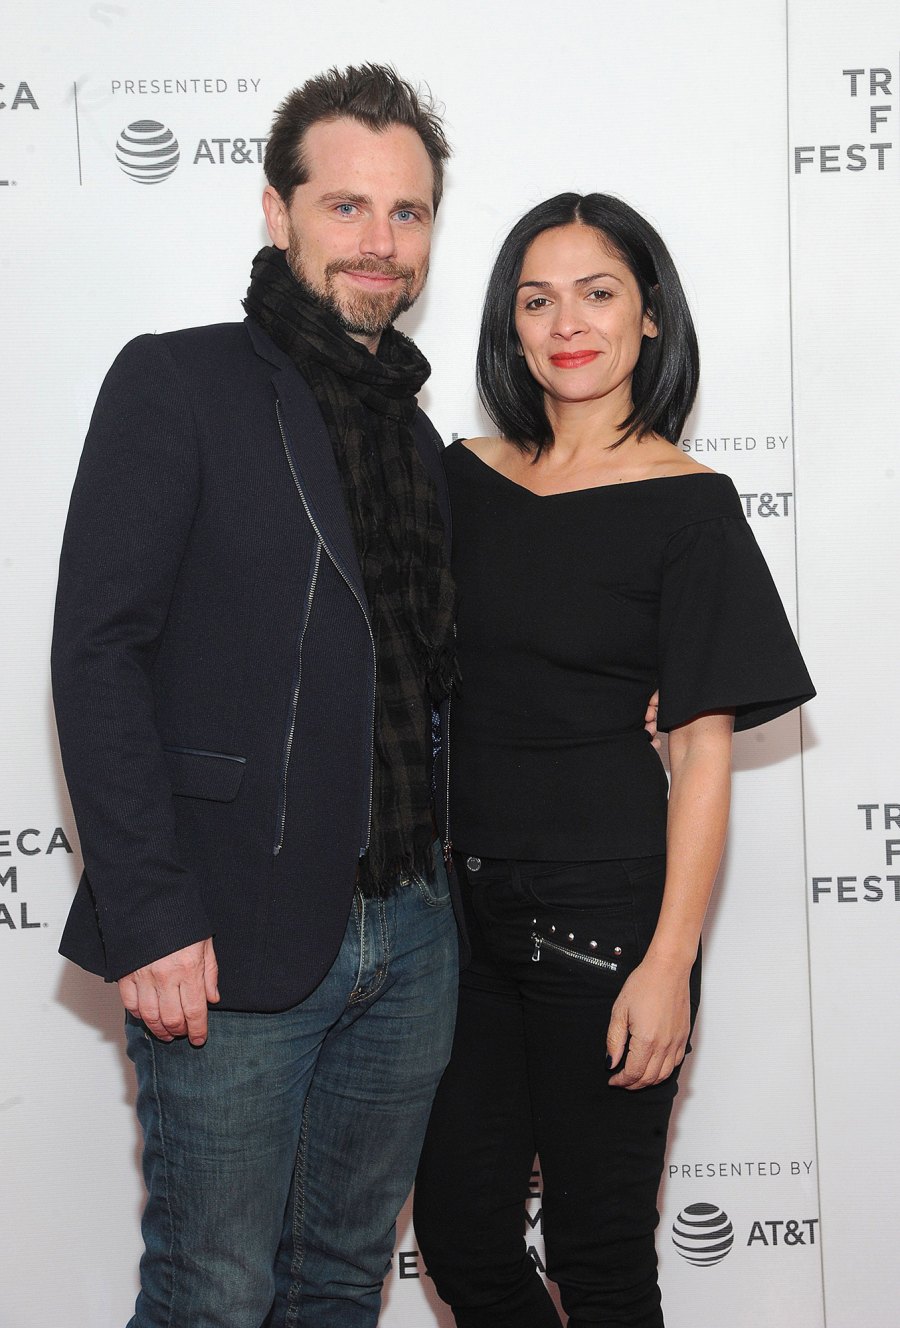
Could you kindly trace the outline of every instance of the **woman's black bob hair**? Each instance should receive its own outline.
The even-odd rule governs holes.
[[[537,459],[555,440],[544,404],[543,390],[533,378],[520,351],[514,321],[516,290],[526,251],[536,237],[547,230],[578,223],[588,226],[625,262],[638,282],[645,312],[652,317],[659,332],[656,338],[644,337],[632,384],[633,410],[619,426],[623,433],[613,447],[633,435],[639,439],[652,432],[676,443],[695,398],[699,374],[699,355],[695,331],[681,283],[667,248],[654,228],[629,205],[610,195],[562,193],[534,207],[519,220],[502,245],[488,283],[477,355],[477,384],[482,403],[503,437]]]

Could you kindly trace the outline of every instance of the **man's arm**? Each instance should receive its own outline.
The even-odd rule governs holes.
[[[171,785],[154,714],[151,671],[196,508],[199,482],[197,443],[189,391],[162,339],[144,336],[126,346],[110,371],[99,396],[75,483],[62,551],[52,656],[53,687],[61,752],[106,955],[106,977],[117,980],[180,950],[208,940],[212,930],[196,883],[180,856],[176,838]]]

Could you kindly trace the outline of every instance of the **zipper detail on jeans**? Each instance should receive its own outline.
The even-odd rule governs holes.
[[[321,545],[358,604],[365,620],[370,639],[373,668],[373,684],[371,697],[370,740],[370,759],[368,813],[365,844],[360,848],[360,858],[370,846],[374,773],[375,701],[377,682],[377,663],[375,641],[367,609],[347,574],[326,543],[312,514],[294,465],[283,424],[280,401],[276,400],[276,415],[285,455],[307,517]],[[282,816],[287,816],[285,804]]]
[[[556,942],[548,940],[535,931],[531,938],[535,947],[532,956],[532,962],[539,962],[541,949],[543,947],[589,965],[609,971],[616,972],[618,968],[617,962],[596,956],[585,955],[578,951],[563,946]]]
[[[287,776],[295,729],[302,674],[302,651],[316,587],[321,557],[322,543],[320,539],[317,544],[313,570],[306,602],[306,611],[297,646],[297,674],[292,696],[291,717],[284,752],[281,787],[281,808],[278,829],[278,839],[273,851],[275,856],[279,853],[283,845],[286,816],[287,788]]]

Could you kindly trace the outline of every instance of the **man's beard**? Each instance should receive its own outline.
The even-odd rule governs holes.
[[[286,257],[293,276],[308,293],[335,316],[350,336],[377,337],[401,314],[410,309],[421,292],[427,273],[427,265],[422,272],[417,286],[415,269],[368,257],[349,260],[335,260],[325,266],[323,283],[317,286],[306,273],[300,244],[296,235],[291,235]],[[401,285],[385,292],[339,291],[337,281],[338,273],[349,270],[401,278]]]

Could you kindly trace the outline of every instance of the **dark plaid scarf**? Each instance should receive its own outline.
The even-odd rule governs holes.
[[[431,869],[434,832],[432,809],[432,706],[448,694],[455,673],[454,622],[455,595],[444,546],[444,531],[433,484],[419,456],[412,433],[417,393],[431,372],[429,364],[412,342],[389,326],[381,336],[377,357],[347,334],[336,316],[294,279],[283,251],[267,246],[255,258],[244,309],[291,358],[317,398],[332,443],[366,591],[376,653],[375,727],[370,847],[360,862],[359,883],[365,894],[383,895],[404,871]]]

